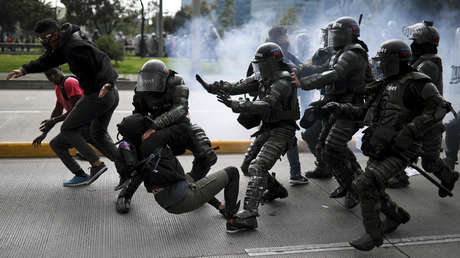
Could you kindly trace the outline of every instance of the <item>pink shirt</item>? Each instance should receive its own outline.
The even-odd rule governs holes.
[[[55,90],[57,100],[64,108],[67,112],[68,111],[72,109],[72,105],[70,101],[71,96],[79,95],[83,96],[84,94],[82,89],[80,88],[78,80],[72,77],[68,77],[65,81],[64,83],[64,87],[68,100],[65,99],[61,92],[61,87],[57,84]]]

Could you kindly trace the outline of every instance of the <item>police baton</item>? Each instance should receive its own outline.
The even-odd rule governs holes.
[[[447,196],[453,197],[453,195],[446,187],[442,185],[433,178],[426,172],[424,170],[413,164],[411,164],[408,166],[416,170],[423,176],[440,189],[444,191],[449,195]]]
[[[196,79],[206,90],[209,86],[209,84],[204,81],[200,75],[196,74]]]

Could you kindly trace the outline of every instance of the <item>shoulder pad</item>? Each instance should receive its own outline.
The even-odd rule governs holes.
[[[280,79],[289,80],[289,81],[291,80],[290,73],[287,71],[279,71],[278,74],[278,78]]]
[[[404,84],[405,83],[409,80],[424,80],[428,82],[431,82],[431,78],[428,76],[422,73],[418,72],[411,72],[401,78],[400,81],[400,83]]]
[[[173,86],[177,85],[184,84],[184,81],[182,77],[180,76],[175,75],[175,76],[169,78],[168,81],[168,86]]]
[[[441,57],[440,57],[436,54],[425,54],[420,57],[423,58],[425,60],[441,59]]]
[[[357,43],[352,43],[354,44],[350,44],[344,47],[343,51],[346,52],[344,51],[351,50],[360,51],[367,54],[367,52],[361,45]]]

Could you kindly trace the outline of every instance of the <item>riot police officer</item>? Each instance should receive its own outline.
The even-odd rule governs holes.
[[[305,90],[319,89],[323,89],[324,95],[323,104],[330,102],[349,103],[355,105],[363,105],[363,91],[366,80],[366,76],[369,72],[369,68],[367,52],[362,43],[358,38],[360,34],[358,24],[352,17],[341,17],[335,21],[328,30],[328,46],[335,50],[335,54],[331,59],[328,70],[324,72],[303,77],[299,80],[295,74],[292,74],[293,79],[293,83]],[[352,181],[361,170],[360,166],[353,152],[348,148],[347,144],[360,127],[360,123],[332,115],[324,122],[320,137],[320,142],[317,148],[319,153],[321,153],[321,158],[331,171],[338,182],[339,186],[329,197],[334,198],[345,197],[345,207],[351,209],[359,203],[358,195],[352,188]]]
[[[194,156],[193,167],[189,174],[195,182],[204,177],[209,171],[211,166],[217,161],[217,157],[214,151],[211,147],[211,143],[209,139],[202,128],[195,124],[190,124],[188,105],[189,89],[185,86],[182,78],[173,70],[169,70],[162,61],[153,59],[146,62],[142,67],[139,73],[134,98],[133,96],[134,113],[148,118],[149,122],[142,136],[129,137],[131,143],[139,152],[139,158],[144,158],[154,151],[158,146],[169,145],[175,155],[183,154],[187,148],[192,152]],[[120,180],[119,189],[121,189],[124,183],[129,177],[129,173],[124,173]],[[211,200],[210,204],[219,209],[220,202],[215,198]],[[125,203],[130,203],[130,196],[124,198]],[[118,198],[125,197],[121,194]]]
[[[288,196],[287,191],[269,172],[277,160],[290,149],[296,146],[295,132],[298,128],[295,122],[300,117],[296,89],[290,82],[289,67],[283,60],[283,53],[280,46],[274,43],[267,42],[260,45],[257,49],[252,63],[255,73],[249,77],[234,83],[220,81],[209,85],[204,85],[209,93],[218,94],[218,100],[231,108],[234,113],[241,113],[238,120],[247,128],[255,127],[261,123],[260,129],[254,134],[255,138],[244,158],[242,170],[247,169],[250,176],[244,202],[244,209],[238,212],[232,221],[227,223],[227,231],[232,232],[248,229],[253,229],[257,227],[258,206],[262,200],[271,200],[277,198],[284,198]],[[258,97],[252,101],[246,100],[232,100],[229,96],[247,93]]]
[[[417,23],[403,28],[403,33],[410,39],[414,41],[410,45],[413,56],[411,66],[416,70],[429,76],[437,88],[439,93],[443,96],[442,67],[442,60],[437,54],[437,47],[440,39],[438,31],[433,25],[433,21],[424,21],[421,23]],[[438,178],[447,177],[452,171],[446,163],[440,157],[441,144],[442,140],[442,135],[444,127],[441,121],[428,131],[427,131],[422,140],[422,151],[421,155],[423,168],[427,171],[435,174]],[[394,188],[407,186],[409,183],[408,177],[403,170],[401,173],[388,181],[388,187]]]
[[[441,96],[429,77],[414,70],[409,63],[411,59],[411,50],[407,44],[400,40],[390,40],[383,43],[373,60],[376,68],[377,82],[368,87],[370,93],[365,105],[360,107],[347,104],[330,103],[324,107],[337,115],[345,116],[358,120],[364,119],[364,124],[369,127],[364,131],[363,143],[361,148],[364,154],[370,157],[365,170],[352,184],[359,194],[361,202],[361,208],[365,233],[358,239],[349,242],[355,249],[367,251],[381,245],[383,241],[383,235],[395,231],[400,224],[408,222],[410,218],[409,213],[395,203],[385,191],[385,185],[388,180],[416,159],[419,154],[420,142],[427,131],[441,121],[448,111],[448,104]],[[443,185],[450,190],[454,187],[455,182],[458,178],[458,172],[443,180]],[[381,211],[386,217],[383,223],[379,216]]]

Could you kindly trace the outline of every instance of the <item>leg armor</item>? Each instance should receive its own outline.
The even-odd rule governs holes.
[[[351,185],[353,180],[360,169],[355,156],[348,147],[347,144],[359,128],[356,123],[350,121],[338,120],[333,125],[327,136],[324,149],[322,152],[322,156],[323,160],[331,170],[331,171],[340,185],[345,187],[346,189],[351,190]]]
[[[451,191],[454,187],[455,183],[459,177],[457,172],[453,171],[450,166],[446,163],[449,159],[445,161],[440,159],[440,153],[442,137],[443,128],[442,124],[438,124],[438,126],[434,128],[429,131],[423,136],[422,159],[422,165],[425,170],[434,174],[437,178],[441,180],[441,183],[445,186]],[[440,197],[446,197],[447,193],[439,189],[438,193]]]
[[[249,166],[251,162],[251,161],[255,159],[259,153],[263,145],[266,142],[270,135],[269,133],[264,133],[260,135],[259,135],[255,138],[254,142],[252,142],[246,154],[245,153],[245,157],[241,166],[242,171],[245,176],[249,176]]]
[[[275,187],[279,187],[281,184],[274,179],[267,180],[270,176],[268,172],[273,166],[278,158],[284,154],[289,147],[294,146],[296,140],[295,135],[295,128],[288,126],[290,127],[282,127],[273,129],[266,133],[270,134],[270,136],[261,149],[258,155],[251,163],[249,167],[249,173],[251,178],[248,184],[246,195],[244,202],[244,209],[250,212],[254,216],[258,214],[258,206],[261,201],[263,193],[269,181],[272,182],[267,186],[271,187],[268,190],[276,191]]]
[[[392,177],[406,166],[407,162],[395,157],[390,157],[383,160],[370,160],[364,173],[359,176],[353,183],[353,187],[359,194],[361,201],[361,210],[363,219],[363,223],[366,231],[373,239],[381,239],[383,236],[383,226],[378,213],[381,211],[389,217],[394,218],[392,212],[399,207],[393,202],[392,202],[389,196],[385,194],[385,184],[388,179]]]

